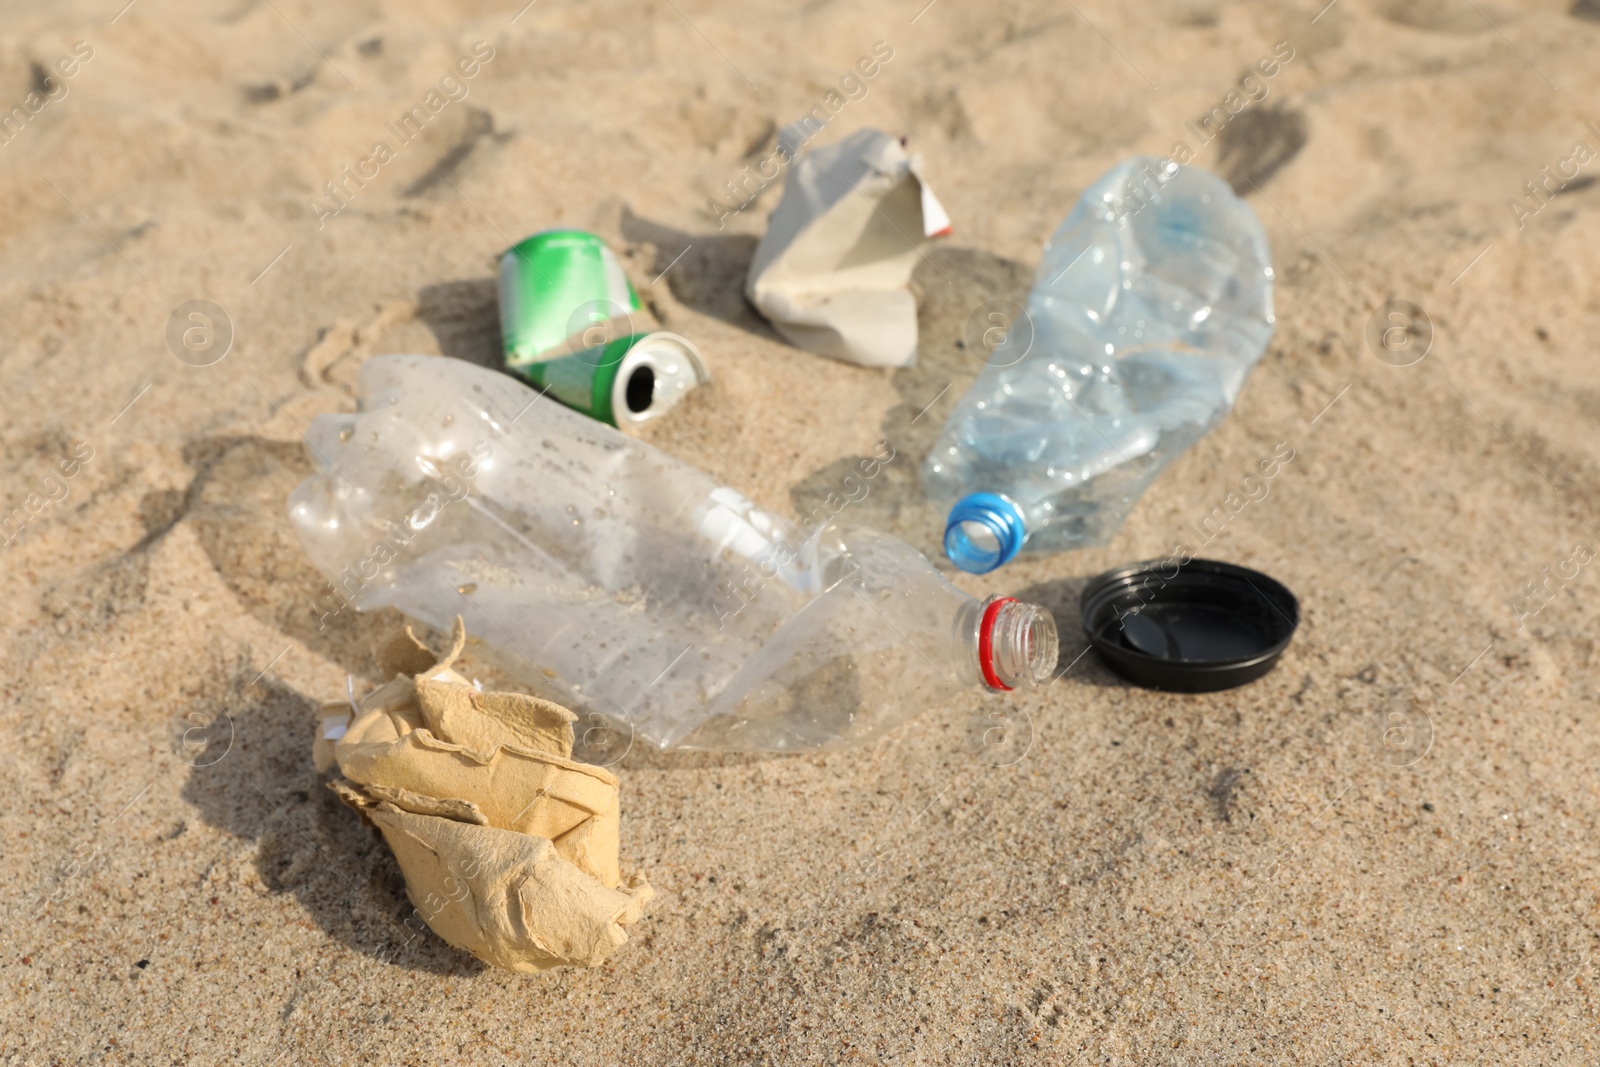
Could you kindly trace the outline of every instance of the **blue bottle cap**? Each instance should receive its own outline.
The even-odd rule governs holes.
[[[980,574],[989,572],[1008,562],[1017,555],[1026,537],[1022,512],[1012,501],[1000,494],[981,492],[968,495],[956,503],[949,513],[944,538],[944,547],[948,558],[958,567],[970,573]]]

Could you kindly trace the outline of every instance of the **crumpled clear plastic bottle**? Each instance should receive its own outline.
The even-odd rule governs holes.
[[[829,525],[809,539],[695,468],[542,397],[510,377],[453,358],[385,355],[363,364],[358,383],[358,413],[318,416],[306,437],[316,473],[290,494],[289,517],[312,561],[352,605],[361,610],[390,606],[443,630],[461,613],[500,666],[532,689],[580,710],[597,711],[655,746],[752,751],[834,748],[864,740],[967,687],[1010,688],[1042,684],[1057,665],[1057,636],[1048,611],[1005,597],[981,602],[947,583],[920,552],[874,530]]]
[[[934,499],[954,501],[945,531],[945,552],[958,567],[983,574],[1023,552],[1053,552],[1104,543],[1113,536],[1155,474],[1192,445],[1231,409],[1249,369],[1259,360],[1273,332],[1272,271],[1268,241],[1256,215],[1222,180],[1204,170],[1139,156],[1119,164],[1088,188],[1048,244],[1025,308],[951,415],[924,466],[924,484]]]

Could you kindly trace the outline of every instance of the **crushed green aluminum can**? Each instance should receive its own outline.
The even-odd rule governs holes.
[[[641,329],[640,301],[613,253],[597,235],[575,230],[549,230],[531,236],[501,254],[499,292],[505,367],[561,402],[596,419],[624,429],[661,416],[709,378],[703,358],[692,342],[674,333]]]

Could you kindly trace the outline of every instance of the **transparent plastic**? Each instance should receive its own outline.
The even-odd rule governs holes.
[[[456,359],[385,355],[368,361],[360,371],[357,413],[318,416],[306,436],[316,473],[291,494],[288,514],[307,553],[345,599],[362,611],[389,605],[436,628],[448,628],[459,613],[501,667],[535,691],[580,710],[599,712],[655,746],[754,751],[834,748],[862,741],[971,686],[995,690],[1042,684],[1057,665],[1056,632],[1047,611],[1011,600],[981,602],[948,583],[919,552],[893,537],[868,529],[829,525],[809,538],[695,468],[541,396],[514,379]]]
[[[956,565],[981,574],[1019,553],[1053,552],[1104,543],[1114,535],[1155,474],[1192,445],[1231,409],[1247,373],[1264,352],[1274,330],[1270,251],[1263,228],[1252,210],[1221,179],[1204,171],[1142,156],[1121,163],[1088,188],[1047,246],[1023,315],[1012,325],[969,391],[957,404],[924,466],[924,484],[934,499],[953,503],[945,550]],[[1019,543],[1006,551],[1013,525]]]

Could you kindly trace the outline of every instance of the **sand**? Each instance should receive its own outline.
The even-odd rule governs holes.
[[[7,1063],[1127,1063],[1593,1063],[1597,1058],[1597,585],[1600,369],[1591,357],[1600,230],[1600,10],[1586,0],[1336,0],[1335,4],[881,3],[392,3],[76,1],[12,7],[0,35],[0,106],[37,110],[0,139],[3,419],[0,682],[8,757],[0,797],[0,1059]],[[1268,227],[1279,272],[1277,335],[1228,420],[1158,480],[1111,545],[959,579],[972,592],[1021,591],[1058,611],[1066,674],[1045,692],[1010,701],[965,697],[856,752],[780,759],[630,753],[622,762],[622,859],[660,892],[630,943],[601,969],[522,977],[493,971],[413,927],[395,862],[314,773],[309,736],[317,702],[376,682],[375,647],[399,619],[343,612],[318,628],[319,581],[289,533],[283,499],[309,469],[299,437],[313,414],[349,406],[354,369],[376,352],[421,351],[492,363],[497,349],[493,257],[517,237],[556,224],[592,227],[612,241],[668,326],[699,341],[717,380],[651,438],[775,509],[801,514],[883,438],[902,456],[853,515],[929,544],[914,467],[978,363],[958,342],[975,307],[1024,294],[1043,240],[1091,179],[1131,152],[1169,153],[1180,141],[1243,192]],[[844,102],[817,144],[868,124],[908,135],[956,229],[920,266],[922,361],[901,373],[856,369],[789,349],[745,305],[738,286],[780,183],[740,211],[724,186],[770,155],[776,126],[820,105],[879,40],[894,54]],[[1305,624],[1275,673],[1233,693],[1182,697],[1134,690],[1085,655],[1076,592],[1105,566],[1169,553],[1281,445],[1294,452],[1269,490],[1215,529],[1203,554],[1265,569],[1301,596]],[[233,335],[223,357],[218,333],[179,361],[166,336],[175,308],[197,299],[220,306]],[[1388,300],[1411,301],[1409,360],[1377,359],[1368,320]],[[994,714],[1009,715],[1023,751],[999,762],[974,743]],[[323,187],[345,168],[373,174],[336,213]],[[1188,126],[1221,105],[1229,121],[1206,145]],[[429,121],[406,143],[389,128],[417,104]]]

